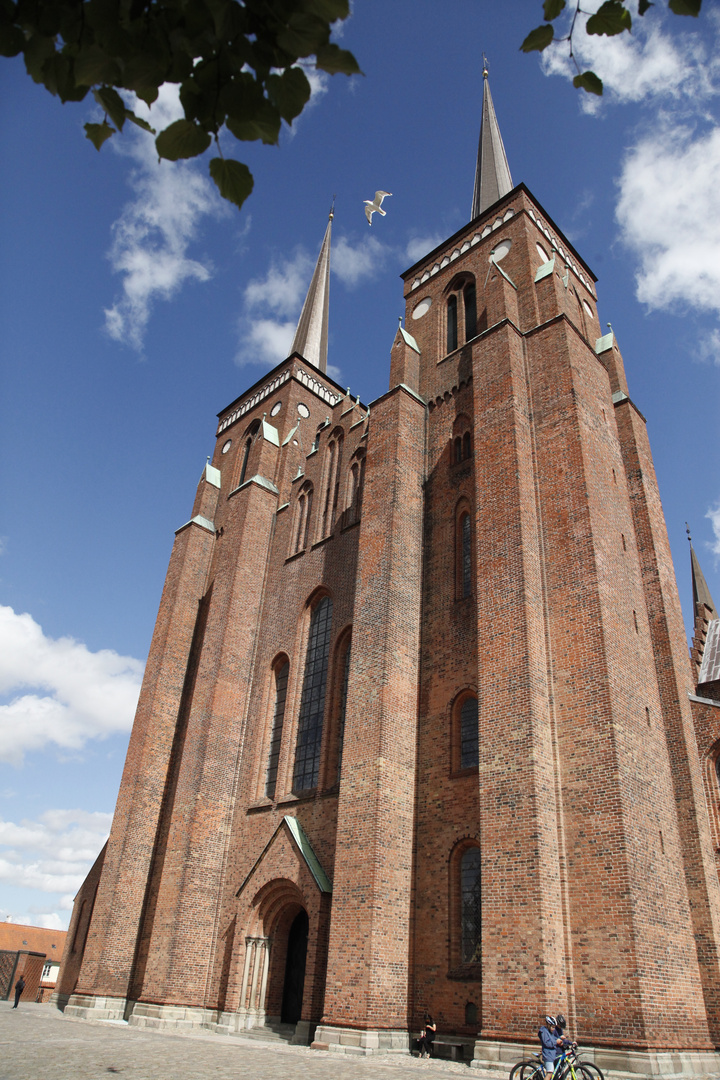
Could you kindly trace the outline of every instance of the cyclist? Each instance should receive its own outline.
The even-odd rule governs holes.
[[[542,1065],[547,1075],[553,1075],[556,1057],[560,1051],[563,1041],[562,1037],[558,1033],[556,1017],[548,1015],[545,1019],[545,1024],[539,1028],[538,1034],[541,1044]]]

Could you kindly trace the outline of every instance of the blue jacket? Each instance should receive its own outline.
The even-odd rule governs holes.
[[[554,1062],[558,1051],[556,1043],[558,1036],[553,1028],[552,1032],[545,1024],[538,1030],[538,1034],[541,1044],[542,1060],[548,1062]]]

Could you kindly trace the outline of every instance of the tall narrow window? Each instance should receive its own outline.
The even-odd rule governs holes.
[[[467,430],[463,436],[463,459],[469,459],[471,456],[471,436],[469,431]]]
[[[462,440],[460,436],[457,436],[454,441],[454,462],[459,463],[462,459]]]
[[[319,771],[332,616],[332,600],[325,595],[319,602],[312,613],[299,715],[293,782],[293,792],[304,791],[317,787]]]
[[[466,284],[463,292],[465,315],[465,342],[469,341],[476,336],[477,330],[476,289],[474,282]]]
[[[459,733],[460,749],[460,768],[463,769],[478,766],[479,758],[478,715],[478,700],[473,697],[468,697],[463,702],[460,709],[460,729]]]
[[[464,513],[461,518],[460,526],[461,534],[461,595],[463,599],[471,596],[472,586],[471,534],[471,525],[469,513]]]
[[[458,342],[457,295],[451,295],[448,300],[447,305],[447,353],[452,352],[457,348]]]
[[[328,448],[327,471],[322,513],[322,537],[326,536],[332,527],[332,502],[334,491],[334,481],[337,447],[335,441],[331,441]]]
[[[479,963],[481,959],[481,853],[478,847],[469,847],[463,855],[460,863],[461,921],[461,959],[463,963]]]
[[[349,479],[348,522],[354,522],[358,518],[357,507],[357,503],[359,487],[359,475],[360,469],[358,463],[354,463],[350,470]]]
[[[337,780],[339,783],[341,776],[341,770],[344,736],[347,698],[349,678],[351,646],[349,642],[345,652],[343,667],[343,679],[341,688],[338,718],[338,746],[337,769]]]
[[[252,439],[250,436],[245,443],[241,468],[240,475],[237,486],[240,486],[244,483],[247,469],[248,460],[252,443]]]
[[[289,663],[287,661],[275,670],[275,703],[266,780],[265,795],[272,800],[275,796],[278,766],[282,737],[289,670]]]

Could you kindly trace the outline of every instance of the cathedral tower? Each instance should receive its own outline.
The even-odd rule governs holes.
[[[125,1016],[135,1025],[203,1026],[234,1033],[281,1021],[298,1041],[351,1053],[407,1049],[426,1012],[476,1064],[516,1060],[544,1012],[562,1010],[601,1066],[639,1075],[715,1072],[720,1038],[720,887],[718,879],[720,715],[708,672],[717,616],[694,577],[704,652],[691,668],[644,418],[631,398],[617,342],[600,330],[594,274],[523,183],[513,186],[485,72],[483,113],[471,221],[403,274],[406,317],[391,346],[389,391],[368,407],[344,392],[326,373],[330,222],[290,356],[220,413],[212,462],[203,471],[190,520],[176,535],[106,858],[77,899],[61,986],[74,1016]]]

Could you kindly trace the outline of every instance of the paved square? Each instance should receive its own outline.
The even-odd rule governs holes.
[[[10,1002],[0,1002],[0,1080],[109,1080],[113,1075],[125,1080],[410,1080],[421,1075],[464,1074],[469,1079],[506,1080],[508,1071],[478,1072],[462,1064],[403,1056],[356,1057],[282,1045],[278,1046],[240,1037],[215,1035],[210,1033],[171,1034],[130,1028],[125,1025],[67,1019],[54,1006],[23,1003],[14,1011]]]

